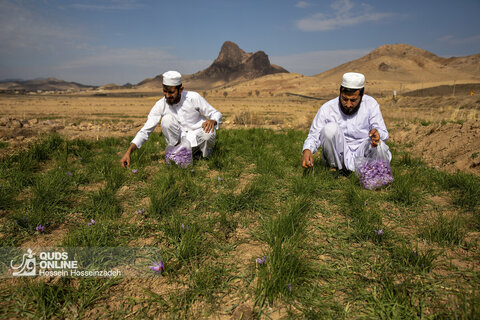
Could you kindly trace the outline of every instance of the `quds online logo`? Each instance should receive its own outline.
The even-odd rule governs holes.
[[[14,270],[19,270],[12,273],[13,276],[35,276],[36,274],[36,257],[34,252],[29,248],[27,251],[28,253],[23,254],[22,263],[18,266],[14,266],[13,264],[13,260],[11,260],[11,268]]]

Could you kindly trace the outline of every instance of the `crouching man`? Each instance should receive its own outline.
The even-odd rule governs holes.
[[[388,133],[377,101],[364,93],[365,78],[363,74],[350,72],[343,75],[339,97],[332,99],[321,106],[312,123],[308,136],[304,142],[302,158],[302,167],[308,168],[313,166],[313,154],[321,147],[323,161],[334,171],[340,170],[345,173],[355,170],[355,158],[368,156],[374,153],[376,158],[390,162],[392,157],[388,146],[384,143],[388,138]]]
[[[179,144],[183,137],[188,140],[192,149],[194,155],[198,154],[205,158],[209,156],[212,151],[216,135],[216,130],[218,129],[222,119],[221,113],[214,108],[198,93],[184,90],[182,85],[181,74],[175,71],[169,71],[163,74],[163,89],[164,97],[156,102],[149,114],[146,122],[142,129],[138,132],[120,161],[123,167],[130,167],[130,154],[143,145],[160,121],[163,135],[164,135],[167,145],[174,146]]]

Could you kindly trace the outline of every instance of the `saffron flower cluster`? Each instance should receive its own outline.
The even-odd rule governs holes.
[[[266,262],[266,258],[264,255],[262,258],[258,258],[256,259],[256,263],[259,265],[264,265]]]
[[[388,162],[383,160],[375,160],[373,161],[367,161],[360,166],[357,170],[357,174],[359,177],[361,185],[365,188],[369,190],[380,188],[389,184],[393,181],[393,177],[392,172],[390,166]]]
[[[158,261],[160,262],[156,262],[152,263],[155,265],[149,267],[149,268],[157,273],[161,273],[164,269],[164,265],[162,261]]]
[[[171,148],[167,148],[165,154],[165,160],[168,165],[172,162],[173,162],[177,165],[183,168],[185,168],[192,164],[193,160],[192,159],[192,153],[191,149],[181,144]]]

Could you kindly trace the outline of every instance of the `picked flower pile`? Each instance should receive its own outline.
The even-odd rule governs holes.
[[[183,168],[185,168],[192,164],[192,153],[191,149],[188,148],[180,144],[180,145],[167,149],[165,153],[165,160],[168,165],[172,160],[176,165],[177,165]]]
[[[388,185],[393,181],[393,175],[390,166],[388,162],[383,160],[375,160],[373,161],[368,161],[361,165],[357,172],[362,186],[367,189],[370,190]]]

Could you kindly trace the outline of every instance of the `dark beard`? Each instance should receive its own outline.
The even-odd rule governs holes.
[[[361,96],[358,105],[354,109],[350,109],[350,110],[345,108],[342,104],[339,96],[339,106],[344,115],[348,115],[350,116],[356,114],[354,113],[358,112],[360,106],[362,101],[363,96]]]

